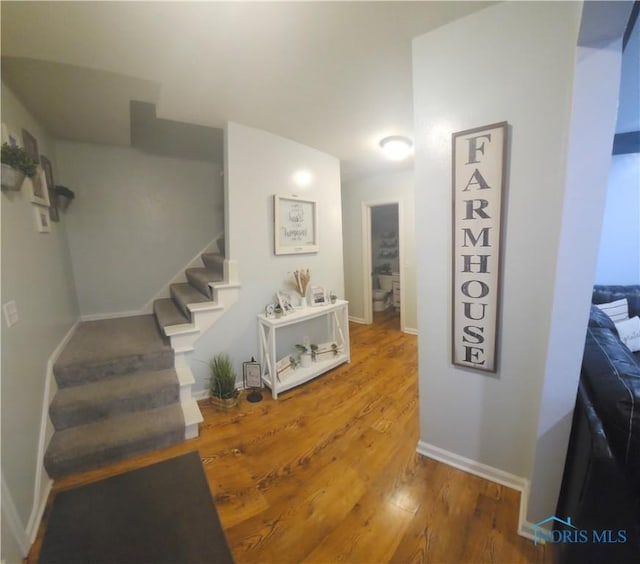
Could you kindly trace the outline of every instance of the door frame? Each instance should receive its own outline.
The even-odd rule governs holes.
[[[398,215],[398,237],[399,259],[400,289],[400,329],[405,333],[405,306],[406,302],[404,289],[405,281],[404,254],[404,238],[402,232],[404,225],[404,210],[402,198],[395,199],[373,200],[361,202],[362,226],[362,273],[363,277],[362,292],[364,301],[363,308],[363,320],[365,324],[371,324],[373,320],[372,295],[372,236],[371,229],[372,225],[371,214],[371,208],[388,205],[397,205]]]

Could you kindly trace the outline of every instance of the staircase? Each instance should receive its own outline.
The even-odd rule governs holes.
[[[133,455],[168,446],[197,436],[202,416],[191,392],[194,379],[186,359],[195,342],[238,298],[239,285],[228,280],[235,280],[235,264],[216,253],[204,253],[201,257],[204,267],[185,269],[185,281],[170,285],[170,297],[156,300],[153,305],[153,314],[85,322],[80,324],[52,369],[59,388],[48,411],[55,430],[44,458],[45,468],[50,476],[56,479],[68,474],[102,466]]]

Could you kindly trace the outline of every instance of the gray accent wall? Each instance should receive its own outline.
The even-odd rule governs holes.
[[[2,318],[2,376],[1,380],[2,474],[14,503],[22,526],[26,527],[32,512],[34,501],[34,491],[38,459],[38,447],[48,359],[78,317],[70,255],[67,241],[68,215],[62,214],[60,223],[52,223],[50,233],[36,232],[34,205],[30,201],[25,185],[20,192],[4,192],[0,193],[2,221],[1,229],[2,241],[1,300],[3,304],[11,300],[16,302],[20,320],[9,329]],[[51,160],[55,175],[58,171],[52,139],[11,91],[2,83],[2,122],[21,139],[21,131],[24,127],[37,139],[40,151]],[[15,556],[4,552],[15,545],[3,542],[2,557],[8,562],[15,562]],[[2,523],[4,541],[6,523]]]
[[[130,148],[57,141],[56,146],[59,168],[59,182],[75,191],[76,196],[67,215],[69,240],[81,314],[85,316],[140,311],[157,292],[224,228],[222,163],[155,156]]]

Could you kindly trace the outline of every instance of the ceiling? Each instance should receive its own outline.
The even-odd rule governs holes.
[[[384,160],[376,143],[385,135],[412,135],[412,101],[411,38],[485,7],[492,2],[15,2],[1,1],[2,77],[55,138],[121,145],[129,144],[129,100],[155,103],[158,118],[214,127],[233,121],[263,129],[316,148],[340,158],[343,180],[408,166]]]

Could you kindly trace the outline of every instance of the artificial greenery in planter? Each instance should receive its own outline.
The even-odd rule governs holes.
[[[296,344],[295,347],[297,349],[299,357],[299,362],[298,362],[301,367],[307,367],[311,366],[312,358],[313,355],[312,348],[315,345],[311,345],[308,347],[303,344]]]
[[[57,204],[58,208],[64,211],[66,210],[73,199],[74,199],[75,195],[73,191],[65,186],[60,185],[56,185],[54,191],[56,196]]]
[[[18,190],[20,189],[25,176],[34,177],[37,171],[37,165],[29,155],[25,152],[23,148],[16,146],[12,146],[7,143],[3,143],[1,149],[0,159],[2,166],[1,182],[2,188],[12,190]]]
[[[220,408],[224,409],[228,409],[238,404],[239,391],[235,388],[237,376],[229,356],[225,353],[219,353],[209,362],[210,374],[210,385],[211,403]]]

